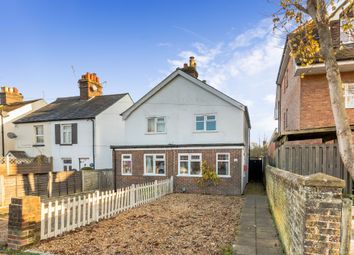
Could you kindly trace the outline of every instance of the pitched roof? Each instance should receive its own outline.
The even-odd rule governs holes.
[[[16,102],[9,104],[4,105],[0,105],[0,107],[3,111],[8,112],[10,112],[19,108],[26,105],[37,101],[41,100],[43,99],[35,99],[37,100],[32,100],[20,102]]]
[[[51,121],[65,120],[88,119],[92,119],[99,114],[128,94],[127,92],[122,94],[106,95],[98,96],[88,100],[81,100],[79,96],[71,97],[59,98],[55,101],[14,122],[15,124],[22,123],[42,122]]]
[[[185,78],[190,81],[194,84],[211,93],[232,105],[237,108],[245,112],[247,121],[250,128],[251,128],[248,110],[247,106],[246,106],[211,86],[200,80],[186,73],[179,69],[173,72],[168,76],[161,82],[130,107],[122,113],[123,119],[127,119],[130,115],[133,112],[159,91],[169,84],[175,77],[179,75]]]

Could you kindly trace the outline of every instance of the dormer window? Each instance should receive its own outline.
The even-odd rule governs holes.
[[[147,133],[165,133],[166,131],[166,126],[165,117],[150,117],[148,118],[147,119]]]
[[[351,19],[351,25],[349,24],[348,26],[348,22],[350,22],[346,19],[341,19],[340,24],[340,39],[341,43],[345,44],[354,43],[354,19]],[[346,30],[345,27],[348,27]]]

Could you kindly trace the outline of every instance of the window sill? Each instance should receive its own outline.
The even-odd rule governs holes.
[[[120,175],[125,176],[132,176],[132,174],[123,174],[123,173]]]
[[[61,146],[72,146],[74,144],[58,144]]]
[[[32,147],[44,147],[46,145],[44,144],[33,144]]]
[[[166,174],[145,174],[142,176],[166,176]]]
[[[179,174],[175,176],[178,177],[192,177],[193,178],[194,177],[199,178],[203,176],[201,175],[187,175]]]
[[[231,175],[218,175],[219,178],[231,178]]]
[[[217,133],[220,131],[216,130],[212,130],[214,131],[193,131],[194,134],[207,133]]]
[[[145,135],[163,135],[167,134],[167,132],[146,132]]]

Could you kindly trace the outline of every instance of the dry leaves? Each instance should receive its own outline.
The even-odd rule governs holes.
[[[232,243],[235,237],[235,232],[239,223],[240,212],[243,202],[242,198],[233,196],[213,196],[193,194],[170,194],[152,203],[135,208],[120,214],[113,218],[96,223],[54,239],[40,242],[34,249],[57,254],[114,254],[119,255],[142,254],[220,254],[221,248]]]

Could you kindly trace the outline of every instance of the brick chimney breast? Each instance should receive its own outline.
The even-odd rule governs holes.
[[[12,87],[3,86],[1,87],[0,98],[0,104],[3,105],[8,105],[13,103],[22,102],[23,102],[23,96],[18,90],[16,87],[10,88]]]
[[[80,99],[83,100],[87,100],[94,97],[103,95],[102,94],[103,88],[98,76],[97,77],[96,73],[91,73],[87,72],[86,74],[82,75],[80,80],[78,81],[80,90]]]
[[[196,69],[196,64],[195,59],[192,55],[189,60],[189,66],[186,62],[183,67],[182,69],[181,67],[181,70],[190,75],[194,77],[194,78],[198,78],[198,73]]]

